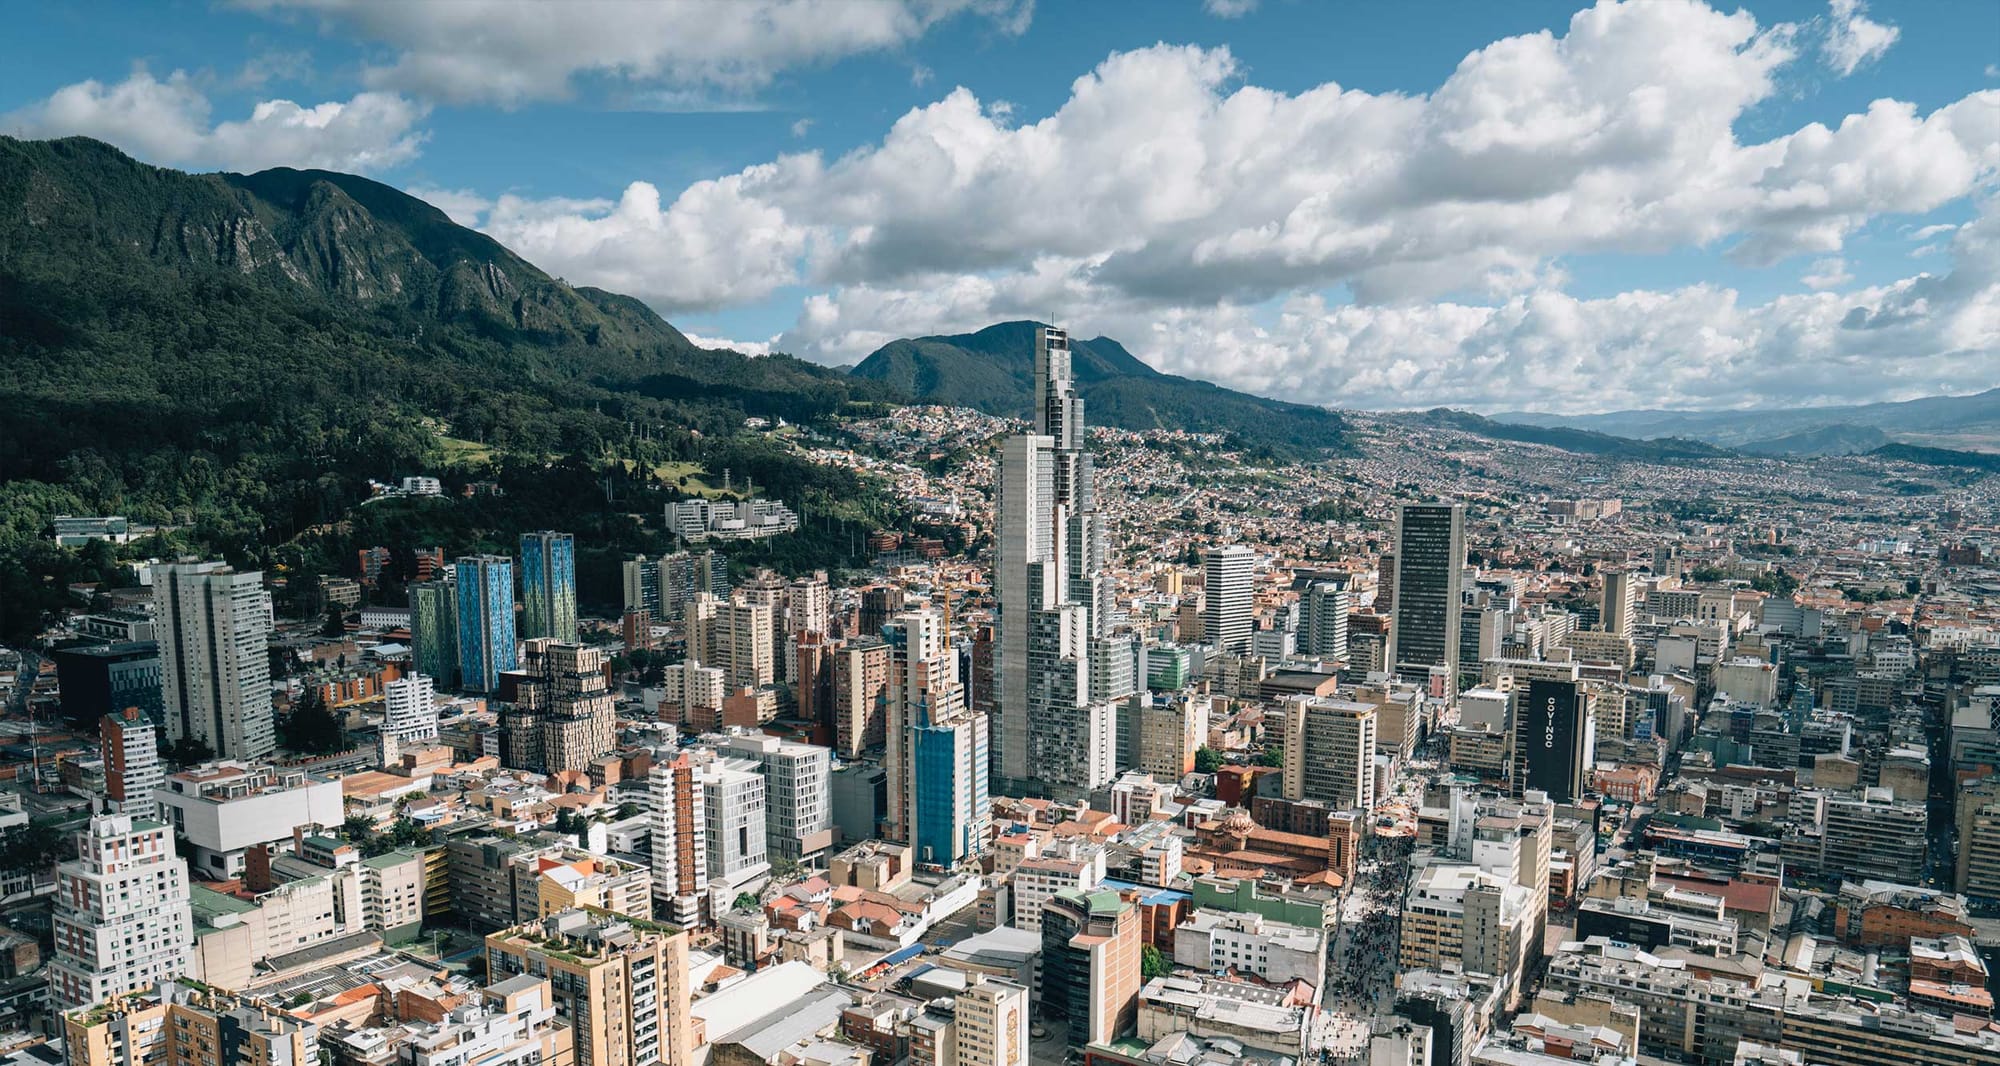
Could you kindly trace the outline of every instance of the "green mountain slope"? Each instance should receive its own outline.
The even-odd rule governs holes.
[[[1343,446],[1344,422],[1333,411],[1235,392],[1213,384],[1158,372],[1109,338],[1072,338],[1072,364],[1090,423],[1129,429],[1176,428],[1232,434],[1248,444],[1294,455]],[[852,377],[877,381],[919,401],[970,407],[996,414],[1026,418],[1032,401],[1034,322],[1016,321],[993,325],[974,333],[898,340],[882,346],[850,371]]]
[[[545,459],[574,458],[583,474],[545,508],[561,516],[589,504],[593,467],[621,457],[637,470],[706,459],[754,413],[807,421],[856,401],[894,399],[888,388],[794,359],[702,350],[635,299],[563,283],[415,197],[353,175],[279,169],[251,175],[189,174],[145,165],[87,138],[36,142],[0,137],[0,412],[0,617],[30,596],[9,594],[27,547],[54,512],[113,513],[184,527],[183,547],[248,557],[343,516],[366,492],[365,480],[438,469],[447,455],[471,451],[538,468]],[[738,469],[767,459],[778,477],[785,458],[737,456]],[[19,632],[19,615],[0,619],[4,631]],[[593,506],[604,512],[611,484]]]

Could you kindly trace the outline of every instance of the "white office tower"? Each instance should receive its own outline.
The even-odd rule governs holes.
[[[1348,616],[1351,608],[1345,580],[1317,579],[1307,585],[1301,596],[1298,635],[1298,653],[1311,658],[1345,661],[1348,651]]]
[[[717,883],[725,884],[733,891],[768,874],[770,867],[767,857],[766,784],[756,762],[735,758],[719,758],[699,771],[696,777],[704,791],[703,803],[706,822],[708,870],[711,892]]]
[[[1255,553],[1243,544],[1206,549],[1203,555],[1204,582],[1203,641],[1231,654],[1247,654],[1251,649],[1254,614],[1252,594],[1252,577],[1255,565]]]
[[[1050,327],[1036,327],[1034,431],[1005,441],[999,491],[1000,534],[996,551],[1000,685],[997,776],[1003,790],[1082,794],[1109,782],[1113,774],[1114,702],[1091,699],[1091,643],[1106,637],[1113,590],[1103,572],[1108,526],[1095,501],[1092,459],[1085,446],[1083,402],[1075,392],[1066,332]]]
[[[1632,616],[1637,602],[1637,575],[1630,571],[1607,571],[1602,574],[1603,585],[1600,615],[1600,626],[1604,632],[1617,636],[1630,636]]]
[[[381,729],[383,763],[394,762],[402,751],[435,745],[440,737],[433,679],[425,675],[414,673],[384,685],[384,720]]]
[[[78,857],[59,864],[53,918],[54,960],[50,968],[51,995],[60,1010],[83,1006],[184,976],[191,958],[193,931],[187,863],[175,853],[171,830],[161,823],[114,814],[94,816],[78,838]]]
[[[273,627],[271,599],[258,572],[236,572],[219,562],[155,566],[153,572],[166,730],[169,742],[191,739],[204,744],[218,757],[253,762],[267,757],[277,749],[267,648]]]
[[[1317,800],[1327,802],[1336,810],[1371,810],[1376,802],[1374,764],[1376,751],[1378,710],[1374,706],[1347,700],[1299,695],[1283,699],[1280,723],[1283,744],[1282,785],[1284,797],[1290,800]]]

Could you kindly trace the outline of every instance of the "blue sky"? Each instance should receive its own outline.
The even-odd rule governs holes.
[[[1022,3],[1017,0],[746,0],[743,4],[573,4],[548,21],[526,0],[443,0],[402,7],[361,0],[16,5],[0,79],[0,131],[101,136],[150,161],[200,170],[295,164],[357,170],[428,197],[562,276],[635,293],[697,337],[840,364],[899,334],[954,331],[1048,309],[1082,332],[1114,335],[1157,366],[1254,391],[1349,406],[1588,410],[1632,406],[1713,407],[1859,401],[2000,386],[2000,234],[1989,218],[2000,154],[2000,4],[1768,3],[1738,9],[1656,0],[1582,10],[1576,3]]]

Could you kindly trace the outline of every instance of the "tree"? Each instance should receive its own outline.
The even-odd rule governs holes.
[[[758,909],[759,903],[756,895],[747,891],[739,893],[733,902],[733,909],[740,911],[754,911]]]
[[[0,869],[10,873],[25,873],[47,869],[73,852],[73,837],[57,821],[43,819],[33,821],[0,835]]]
[[[1195,754],[1195,768],[1197,772],[1205,774],[1214,774],[1224,765],[1223,755],[1206,746],[1201,746]]]
[[[329,607],[322,625],[321,636],[333,638],[341,637],[346,634],[346,616],[344,610],[336,605]]]
[[[1279,767],[1283,765],[1282,751],[1275,748],[1266,748],[1257,755],[1256,764],[1261,767]]]
[[[207,761],[214,757],[214,751],[209,745],[197,738],[191,737],[184,737],[170,744],[167,750],[168,760],[175,765],[181,767],[193,766]]]
[[[342,719],[327,707],[322,691],[316,686],[308,685],[304,696],[287,717],[281,730],[284,747],[295,752],[318,755],[331,754],[345,749],[345,737]]]
[[[1143,944],[1141,950],[1141,960],[1142,978],[1147,980],[1168,975],[1172,969],[1171,961],[1157,948],[1150,944]]]
[[[376,824],[374,818],[361,814],[347,815],[342,824],[341,835],[350,842],[358,844],[364,842],[374,833]]]

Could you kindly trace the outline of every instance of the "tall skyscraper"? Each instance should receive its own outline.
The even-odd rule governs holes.
[[[1298,636],[1300,654],[1310,657],[1345,661],[1348,653],[1348,616],[1351,606],[1345,579],[1318,579],[1310,582],[1303,591],[1300,600],[1300,622]]]
[[[509,678],[514,682],[514,699],[501,714],[505,743],[502,760],[509,766],[549,773],[584,769],[612,750],[616,742],[616,698],[609,688],[605,667],[608,656],[604,648],[560,643],[542,637],[524,643],[523,671]]]
[[[513,601],[513,561],[505,556],[467,556],[456,561],[457,645],[461,686],[468,691],[490,693],[498,689],[499,673],[516,669],[518,658]]]
[[[877,635],[852,641],[834,651],[832,691],[835,748],[844,758],[854,758],[864,751],[884,744],[887,717],[886,710],[892,656],[890,647]]]
[[[1108,527],[1095,501],[1092,458],[1086,446],[1082,400],[1075,391],[1067,333],[1052,327],[1036,327],[1034,431],[1008,439],[1003,446],[998,499],[1000,531],[995,550],[999,686],[998,775],[1007,789],[1083,793],[1107,783],[1113,775],[1113,703],[1091,700],[1089,644],[1106,636],[1112,589],[1103,572]]]
[[[58,865],[53,925],[55,958],[50,968],[50,991],[59,1009],[99,1002],[183,976],[189,965],[194,936],[187,865],[175,852],[171,830],[164,824],[123,814],[95,815],[77,838],[77,857]]]
[[[1529,790],[1543,791],[1556,803],[1572,803],[1580,798],[1594,758],[1594,722],[1589,701],[1577,681],[1531,679],[1524,694],[1517,699],[1515,712],[1513,793],[1518,796]]]
[[[1253,621],[1252,579],[1255,563],[1255,552],[1242,544],[1207,549],[1203,554],[1204,582],[1203,643],[1215,645],[1230,654],[1247,654],[1250,650]]]
[[[1636,603],[1637,584],[1635,580],[1636,575],[1630,571],[1608,571],[1602,574],[1603,586],[1600,620],[1602,629],[1607,633],[1617,636],[1630,636],[1631,617]]]
[[[524,639],[551,638],[563,643],[574,643],[577,638],[577,612],[574,538],[570,534],[550,531],[523,534],[521,541],[522,612],[519,635]]]
[[[460,668],[458,642],[459,621],[455,583],[451,579],[420,583],[411,589],[412,665],[416,671],[430,677],[448,689],[457,689]]]
[[[196,740],[221,757],[250,761],[266,758],[277,748],[270,686],[268,646],[273,626],[271,599],[258,572],[237,572],[220,563],[158,565],[153,570],[167,736],[171,741]]]
[[[164,770],[158,751],[158,726],[134,706],[120,713],[104,716],[100,722],[100,750],[106,781],[106,794],[112,812],[150,821],[158,819],[158,807],[154,792],[164,784]]]
[[[1456,504],[1405,504],[1399,510],[1392,621],[1387,660],[1393,673],[1427,681],[1431,668],[1443,666],[1454,678],[1458,669],[1461,590],[1465,558],[1463,506]]]

